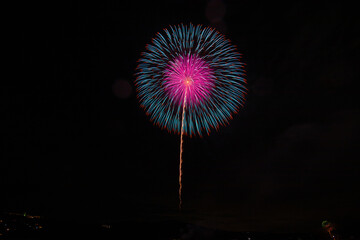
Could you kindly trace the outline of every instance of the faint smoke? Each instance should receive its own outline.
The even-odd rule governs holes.
[[[132,87],[128,81],[121,79],[117,79],[119,80],[115,80],[112,86],[112,89],[115,96],[119,98],[125,99],[130,97],[132,93]]]
[[[215,28],[221,33],[225,34],[227,31],[227,26],[225,22],[225,21],[222,20],[218,22],[211,23],[211,26]]]
[[[211,26],[215,28],[219,31],[223,33],[225,33],[227,29],[226,23],[224,22],[223,17],[225,16],[226,10],[226,6],[222,0],[210,0],[207,5],[205,13],[206,17],[210,23]]]
[[[263,97],[265,96],[269,96],[273,94],[273,83],[272,79],[263,77],[258,77],[254,82],[252,87],[252,91],[254,95]]]
[[[226,9],[226,5],[221,1],[223,0],[210,0],[206,8],[206,16],[208,20],[212,23],[218,22],[222,20],[225,15]]]

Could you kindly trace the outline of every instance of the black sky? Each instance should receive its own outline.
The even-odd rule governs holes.
[[[95,221],[142,220],[174,218],[214,227],[234,230],[303,229],[315,229],[326,219],[345,225],[353,222],[359,214],[359,126],[360,118],[357,83],[359,79],[359,18],[355,7],[341,2],[312,5],[290,1],[280,4],[245,1],[223,1],[211,8],[208,1],[177,0],[173,1],[115,1],[101,2],[29,4],[16,6],[10,24],[11,50],[15,59],[11,77],[3,80],[6,86],[1,89],[3,120],[1,139],[1,205],[3,210],[28,211],[53,217]],[[228,125],[202,138],[185,138],[183,188],[184,213],[179,214],[177,209],[179,137],[152,125],[137,101],[134,86],[134,74],[138,58],[155,33],[170,25],[191,23],[216,26],[239,48],[246,66],[249,93],[245,106]]]

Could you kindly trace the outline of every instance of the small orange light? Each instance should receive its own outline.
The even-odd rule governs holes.
[[[192,81],[191,77],[186,77],[184,81],[184,84],[187,86],[191,85]]]

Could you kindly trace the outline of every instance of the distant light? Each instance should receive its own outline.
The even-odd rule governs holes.
[[[111,225],[106,224],[104,224],[102,225],[100,226],[107,229],[109,229],[111,228]]]

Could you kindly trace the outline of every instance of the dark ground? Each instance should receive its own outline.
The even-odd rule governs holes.
[[[209,240],[215,239],[232,240],[247,240],[251,239],[262,240],[323,240],[330,239],[328,234],[325,230],[314,232],[289,233],[269,232],[240,232],[226,231],[202,226],[195,224],[173,220],[129,221],[119,221],[114,224],[83,223],[71,221],[66,222],[53,219],[39,218],[41,219],[33,219],[22,216],[10,216],[5,214],[1,216],[2,221],[0,225],[0,230],[1,236],[7,239],[62,239],[71,237],[74,238],[85,239],[89,238],[96,239],[147,239],[170,240],[178,239],[181,240],[200,239]],[[357,233],[347,231],[351,229],[337,229],[332,232],[336,237],[337,240],[350,240],[359,239]]]

